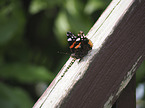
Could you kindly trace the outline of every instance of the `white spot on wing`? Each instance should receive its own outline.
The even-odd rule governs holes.
[[[67,41],[72,41],[72,39],[70,38],[68,38]]]
[[[77,38],[76,41],[80,41],[80,38]]]
[[[81,38],[84,38],[82,35]]]

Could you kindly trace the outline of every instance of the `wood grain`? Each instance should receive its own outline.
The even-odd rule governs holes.
[[[71,57],[61,70],[57,76],[48,88],[36,103],[33,108],[56,108],[54,107],[66,108],[111,108],[113,104],[114,104],[121,93],[128,84],[135,72],[138,67],[145,58],[145,21],[145,0],[114,0],[109,6],[92,28],[89,32],[87,36],[90,38],[94,45],[92,51],[79,62],[79,60],[74,61]]]

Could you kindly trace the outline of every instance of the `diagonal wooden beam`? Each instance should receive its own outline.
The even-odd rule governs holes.
[[[113,0],[112,2],[101,16],[99,19],[91,29],[88,34],[88,38],[90,38],[93,43],[93,48],[90,53],[86,56],[79,62],[79,60],[75,60],[72,58],[69,59],[60,71],[49,87],[47,89],[34,106],[34,108],[56,108],[54,107],[69,108],[111,108],[116,101],[119,96],[124,89],[132,78],[136,70],[145,57],[145,10],[145,0]]]

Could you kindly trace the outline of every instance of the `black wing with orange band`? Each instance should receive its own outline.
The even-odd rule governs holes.
[[[67,39],[71,53],[72,53],[71,56],[77,59],[80,58],[84,57],[88,52],[90,50],[91,50],[93,45],[91,41],[84,35],[83,31],[80,31],[76,37],[73,33],[69,32],[67,32]]]

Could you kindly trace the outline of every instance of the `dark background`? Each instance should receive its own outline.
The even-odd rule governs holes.
[[[27,108],[32,107],[37,100],[48,86],[64,64],[70,56],[69,51],[67,43],[66,34],[67,31],[70,31],[76,34],[81,30],[86,34],[97,20],[102,13],[112,0],[1,0],[0,3],[0,108]],[[145,84],[145,61],[138,70],[137,75],[137,85],[140,83]],[[138,102],[145,104],[143,100],[145,96]],[[62,54],[67,53],[69,54]]]

